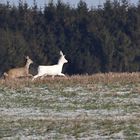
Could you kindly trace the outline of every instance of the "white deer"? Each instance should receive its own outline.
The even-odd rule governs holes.
[[[34,76],[32,80],[33,80],[39,77],[43,78],[44,76],[51,75],[53,77],[57,75],[62,76],[66,76],[62,73],[62,69],[64,64],[65,63],[69,62],[65,59],[65,54],[64,56],[61,50],[60,53],[61,56],[57,64],[56,65],[52,65],[48,66],[40,65],[38,68],[38,74]]]
[[[28,77],[33,75],[31,74],[29,74],[29,68],[30,64],[34,63],[33,62],[29,57],[28,55],[26,58],[27,59],[26,64],[24,67],[17,68],[13,68],[8,71],[9,72],[4,72],[4,77],[7,79],[11,79],[23,77]]]

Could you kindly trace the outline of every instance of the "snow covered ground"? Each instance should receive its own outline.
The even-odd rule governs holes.
[[[3,140],[48,140],[59,139],[72,140],[79,139],[77,140],[104,139],[140,139],[140,90],[138,82],[137,84],[125,84],[127,85],[115,84],[109,85],[105,84],[101,84],[87,85],[83,87],[82,85],[62,86],[60,88],[53,88],[43,84],[43,85],[36,86],[26,87],[22,89],[9,89],[5,87],[0,87],[0,139]]]

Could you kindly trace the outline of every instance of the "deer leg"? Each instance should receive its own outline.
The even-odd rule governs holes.
[[[58,75],[61,76],[65,77],[65,74],[61,73]]]
[[[42,75],[40,79],[42,80],[44,78],[44,74],[43,77]]]
[[[28,74],[29,77],[33,77],[33,75],[32,74]]]
[[[38,74],[34,76],[33,75],[32,81],[37,78],[41,76],[43,76]]]

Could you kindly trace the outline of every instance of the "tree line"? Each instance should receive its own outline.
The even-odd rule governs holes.
[[[0,4],[0,34],[1,32],[0,41],[0,69],[1,73],[11,68],[19,66],[23,66],[25,62],[25,56],[29,55],[35,63],[32,67],[32,71],[34,71],[35,67],[39,65],[48,65],[57,63],[59,56],[59,51],[62,50],[66,56],[66,58],[69,62],[64,67],[65,73],[70,74],[91,74],[99,72],[131,72],[140,70],[140,63],[139,65],[140,57],[140,1],[136,6],[129,3],[129,0],[113,0],[115,1],[108,0],[104,3],[102,7],[94,8],[95,7],[88,8],[87,4],[82,0],[78,3],[77,7],[73,7],[68,4],[63,3],[61,0],[58,0],[57,3],[50,2],[42,8],[37,7],[36,0],[31,8],[27,3],[22,3],[22,1],[19,1],[18,6],[8,4]]]

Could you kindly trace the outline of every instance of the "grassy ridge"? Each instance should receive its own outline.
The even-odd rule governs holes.
[[[139,83],[140,81],[140,73],[136,72],[137,73],[132,72],[134,73],[109,73],[101,74],[103,73],[91,75],[77,75],[62,77],[54,77],[56,78],[47,77],[42,80],[38,79],[34,81],[31,81],[33,80],[27,78],[25,79],[7,80],[0,80],[0,84],[3,86],[6,86],[10,88],[21,88],[25,86],[30,86],[34,85],[35,86],[37,85],[48,84],[48,86],[52,87],[56,87],[61,85],[65,86],[70,85],[81,84],[79,85],[85,86],[89,84],[93,84],[92,85],[100,83],[107,84],[113,84],[117,82],[117,83],[124,84],[135,83]]]

